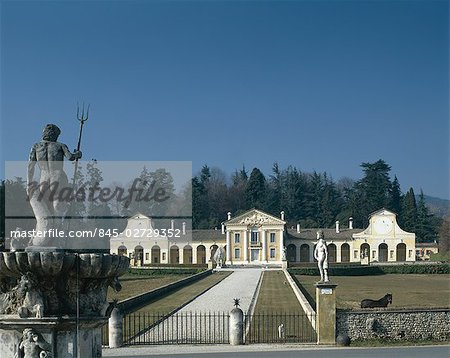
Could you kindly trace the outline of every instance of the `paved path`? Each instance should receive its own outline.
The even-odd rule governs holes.
[[[261,269],[246,268],[244,269],[237,269],[233,270],[233,273],[205,293],[183,308],[178,312],[211,312],[224,311],[229,312],[233,307],[233,298],[240,298],[240,307],[245,314],[248,309],[255,291],[262,272]]]
[[[136,337],[132,343],[140,344],[144,343],[221,343],[228,340],[228,314],[233,308],[234,298],[240,298],[240,307],[245,314],[248,310],[257,287],[262,272],[261,269],[235,269],[233,273],[216,285],[177,312],[177,313],[163,321],[146,332]]]

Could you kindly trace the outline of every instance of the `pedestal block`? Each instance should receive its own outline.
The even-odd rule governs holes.
[[[327,345],[336,343],[336,299],[335,290],[337,285],[330,282],[318,282],[316,285],[316,326],[317,330],[318,344],[325,344]]]
[[[96,358],[102,356],[102,351],[101,328],[107,321],[107,317],[87,318],[83,318],[77,321],[76,317],[69,317],[63,318],[59,317],[31,318],[22,319],[9,315],[2,315],[0,321],[0,357],[23,357],[26,352],[31,353],[31,357],[91,357]]]

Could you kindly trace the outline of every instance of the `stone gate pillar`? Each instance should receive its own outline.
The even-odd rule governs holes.
[[[316,285],[316,328],[318,340],[317,343],[328,345],[336,343],[336,299],[335,290],[338,285],[330,282],[317,282]]]

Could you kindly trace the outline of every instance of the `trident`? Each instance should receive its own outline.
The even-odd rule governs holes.
[[[83,127],[84,123],[88,120],[89,113],[89,109],[90,105],[88,105],[87,109],[85,114],[85,109],[84,102],[81,112],[81,116],[80,113],[80,108],[78,102],[77,105],[77,118],[80,123],[80,128],[77,146],[76,151],[80,151],[81,146],[81,142]],[[74,190],[75,188],[76,176],[78,168],[78,157],[75,162],[75,166],[74,170],[72,186]]]

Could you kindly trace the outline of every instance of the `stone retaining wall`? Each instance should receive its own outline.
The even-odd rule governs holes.
[[[431,340],[446,341],[450,340],[450,309],[404,309],[400,310],[384,309],[371,309],[369,310],[337,310],[336,321],[336,328],[337,334],[346,334],[353,340],[381,339],[414,341],[419,340]]]
[[[118,303],[118,308],[122,314],[125,314],[133,312],[139,309],[164,295],[167,295],[175,290],[188,285],[205,277],[212,274],[212,270],[207,270],[188,277],[166,285],[142,294],[129,298]]]

